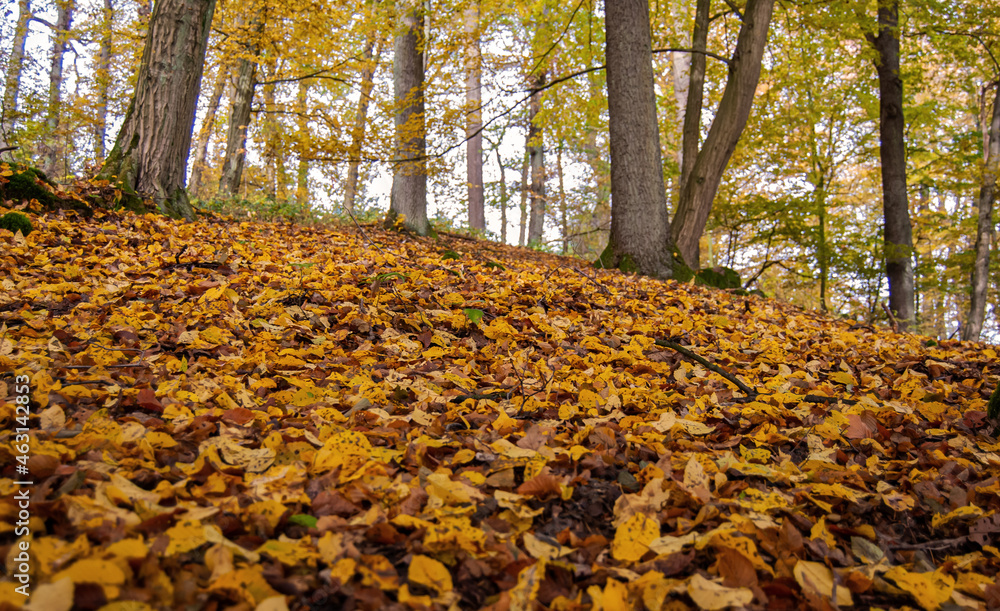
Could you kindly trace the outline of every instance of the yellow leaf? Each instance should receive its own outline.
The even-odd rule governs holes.
[[[797,582],[803,590],[828,600],[832,599],[835,585],[833,573],[826,565],[816,562],[799,560],[795,565],[793,573]],[[836,605],[841,606],[852,606],[853,603],[850,590],[844,584],[837,584],[836,591]]]
[[[67,576],[56,581],[40,585],[32,591],[28,604],[24,607],[24,611],[70,611],[74,602],[74,581],[71,577]]]
[[[929,611],[935,610],[950,599],[955,585],[955,579],[940,570],[930,573],[913,573],[897,565],[885,573],[885,577],[895,582],[898,587],[909,594],[925,609]]]
[[[687,586],[687,592],[690,597],[701,609],[711,611],[723,609],[729,607],[739,607],[748,605],[753,599],[753,592],[748,588],[741,587],[737,588],[729,588],[709,580],[696,573],[689,580]]]
[[[615,559],[626,562],[636,562],[650,550],[650,544],[660,536],[660,525],[657,519],[643,514],[635,514],[618,527],[612,545],[612,555]]]
[[[452,576],[445,565],[434,559],[424,555],[414,555],[408,569],[408,580],[413,583],[434,589],[440,595],[452,591],[453,587]]]

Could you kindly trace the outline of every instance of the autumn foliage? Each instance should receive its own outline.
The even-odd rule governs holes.
[[[14,374],[31,376],[33,609],[674,609],[997,608],[1000,604],[1000,444],[990,433],[984,410],[999,371],[994,347],[932,340],[819,316],[766,298],[595,270],[576,261],[459,237],[417,238],[372,227],[331,229],[209,219],[183,225],[165,218],[98,212],[86,222],[66,212],[30,218],[36,230],[25,238],[0,229],[0,436],[0,545],[9,563],[16,550],[12,435]],[[753,390],[749,396],[713,370],[656,340],[675,342]],[[0,584],[0,608],[19,608],[26,602],[7,579]]]

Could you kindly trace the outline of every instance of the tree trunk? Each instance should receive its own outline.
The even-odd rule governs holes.
[[[363,55],[364,61],[361,72],[361,86],[354,126],[351,135],[352,139],[349,154],[350,158],[343,205],[348,212],[353,212],[356,202],[360,161],[364,140],[368,110],[374,85],[374,77],[382,51],[382,45],[377,31],[373,30],[369,33]]]
[[[307,108],[309,81],[301,80],[298,85],[297,104],[297,132],[296,145],[298,160],[296,175],[296,187],[295,200],[298,205],[304,208],[309,206],[310,195],[308,185],[309,163],[309,154],[311,146],[311,134],[308,123]]]
[[[505,169],[502,158],[499,144],[495,149],[495,153],[499,170],[500,211],[501,217],[501,226],[500,235],[502,244],[507,244],[507,222],[508,194],[506,186],[506,182]]]
[[[95,78],[98,90],[97,123],[95,127],[95,159],[103,160],[105,155],[106,133],[109,92],[112,79],[111,74],[112,36],[113,31],[114,11],[112,0],[104,0],[104,7],[102,17],[102,35]]]
[[[644,0],[605,0],[608,108],[609,112],[612,214],[611,233],[608,244],[598,263],[604,267],[633,271],[658,278],[670,278],[672,274],[665,187],[663,177],[653,75],[648,2]]]
[[[189,182],[189,190],[192,195],[198,195],[200,191],[207,152],[223,91],[225,87],[228,75],[228,67],[222,62],[218,68],[215,82],[209,98],[204,120],[200,129],[195,146],[195,158],[192,164],[192,170]]]
[[[564,143],[560,137],[560,142],[557,151],[556,165],[559,193],[560,228],[561,234],[561,254],[566,255],[569,247],[569,240],[568,213],[565,192],[563,166],[563,157]]]
[[[904,138],[905,129],[902,80],[899,72],[900,48],[898,25],[898,0],[880,0],[878,4],[878,36],[867,35],[877,54],[875,62],[878,75],[880,110],[880,150],[882,177],[884,217],[884,252],[889,290],[889,307],[899,322],[900,330],[906,330],[914,321],[914,288],[912,231],[908,206],[906,180],[906,158]]]
[[[985,163],[982,174],[978,202],[978,216],[974,266],[972,271],[970,311],[967,322],[962,331],[962,339],[968,341],[978,341],[984,324],[988,285],[990,252],[994,236],[993,211],[997,175],[1000,170],[1000,85],[998,85],[993,105],[992,118],[989,130],[989,147],[984,153]]]
[[[263,142],[263,149],[262,160],[264,164],[265,183],[265,194],[271,199],[285,199],[287,178],[284,165],[284,158],[279,152],[279,124],[274,113],[275,107],[275,84],[270,83],[263,86],[261,111],[261,138]],[[265,68],[266,80],[272,81],[277,73],[277,58],[273,53],[266,56]]]
[[[686,264],[695,269],[699,266],[699,241],[705,227],[722,176],[749,117],[761,69],[761,62],[775,0],[748,0],[733,56],[730,61],[727,83],[715,117],[705,141],[694,162],[689,178],[682,189],[676,216],[671,227],[671,236]],[[693,97],[689,90],[689,108]]]
[[[0,146],[13,146],[16,140],[13,133],[17,119],[17,107],[23,69],[25,48],[31,15],[31,9],[29,0],[20,0],[18,4],[18,17],[15,29],[13,42],[8,62],[5,83],[5,89],[2,112],[2,121],[0,121]]]
[[[468,214],[470,228],[485,231],[486,227],[485,214],[485,199],[483,179],[483,150],[481,98],[481,74],[482,70],[479,37],[479,13],[478,0],[473,0],[464,12],[464,28],[467,39],[466,44],[466,112]]]
[[[404,226],[418,235],[426,235],[430,233],[427,211],[426,133],[424,110],[424,52],[423,11],[420,4],[410,7],[403,1],[396,4],[400,15],[394,43],[393,78],[394,82],[396,159],[394,170],[389,212],[385,221],[386,226],[394,226],[398,217],[402,216]]]
[[[683,193],[684,186],[690,177],[698,154],[701,134],[701,123],[706,65],[706,55],[697,51],[705,51],[707,47],[711,0],[697,0],[692,46],[695,52],[690,55],[690,64],[682,134],[680,192]]]
[[[134,95],[115,144],[101,171],[102,177],[113,178],[125,187],[127,191],[150,194],[163,212],[171,216],[193,219],[194,214],[184,190],[187,160],[189,153],[197,102],[209,34],[216,0],[158,0],[153,9]]]
[[[540,244],[543,235],[546,210],[544,152],[543,130],[538,116],[541,111],[542,93],[536,90],[545,86],[546,74],[542,71],[533,78],[532,86],[536,91],[530,96],[529,109],[528,154],[531,180],[529,193],[530,209],[527,240],[529,246]]]
[[[55,176],[59,173],[59,162],[65,162],[64,151],[60,145],[61,138],[58,133],[59,128],[62,102],[61,91],[63,80],[63,60],[67,49],[74,6],[73,0],[63,0],[57,3],[57,12],[56,29],[52,32],[53,46],[53,52],[50,70],[50,83],[49,87],[45,142],[43,146],[42,167],[49,176]]]
[[[257,42],[247,42],[244,51],[246,55],[237,61],[237,79],[232,101],[232,108],[227,132],[226,151],[219,184],[219,197],[232,197],[239,193],[246,154],[246,144],[248,128],[251,120],[251,110],[256,85],[257,57]],[[256,38],[262,30],[262,22],[256,19],[251,28],[254,33],[250,35]]]
[[[526,150],[523,158],[521,171],[520,194],[520,206],[519,235],[518,246],[522,247],[525,246],[525,242],[528,214],[528,209],[527,205],[529,185],[528,186],[529,174],[529,156],[527,152],[528,147],[526,143]]]

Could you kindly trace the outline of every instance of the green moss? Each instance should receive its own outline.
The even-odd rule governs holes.
[[[697,279],[697,283],[720,289],[738,289],[742,287],[742,281],[738,273],[732,269],[727,267],[717,267],[715,268],[708,268],[699,270],[696,275]]]
[[[55,186],[42,171],[28,166],[15,165],[10,167],[14,174],[6,178],[6,183],[0,183],[0,198],[20,203],[35,200],[47,209],[53,209],[59,207],[59,200],[48,186]]]
[[[28,217],[21,213],[17,212],[10,212],[0,217],[0,228],[9,230],[14,233],[20,231],[25,237],[34,230]]]

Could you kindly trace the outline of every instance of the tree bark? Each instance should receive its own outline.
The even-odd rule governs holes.
[[[485,197],[483,179],[483,155],[481,81],[482,68],[479,38],[479,11],[478,0],[472,0],[464,13],[464,28],[467,39],[466,44],[466,113],[467,172],[468,194],[468,216],[470,228],[485,231],[486,227],[485,214]]]
[[[519,230],[518,246],[521,247],[525,246],[526,231],[528,220],[528,208],[527,204],[529,185],[529,156],[527,152],[528,146],[526,145],[526,150],[522,160],[520,189],[520,207]],[[530,141],[526,139],[526,143]]]
[[[218,68],[215,82],[209,98],[204,120],[200,129],[195,146],[195,157],[192,164],[191,176],[189,180],[189,190],[192,195],[198,195],[201,189],[202,179],[209,142],[217,115],[219,106],[229,73],[228,66],[221,62]]]
[[[31,15],[31,8],[29,0],[19,0],[18,5],[18,16],[5,79],[5,89],[2,112],[2,121],[0,121],[0,146],[14,146],[16,139],[13,134],[16,124],[17,118],[17,107],[23,69],[25,48]]]
[[[349,154],[350,158],[343,205],[348,212],[353,212],[357,196],[360,161],[364,140],[368,110],[374,85],[374,76],[377,69],[382,50],[382,46],[377,30],[372,30],[368,36],[363,54],[364,62],[361,72],[361,86],[354,126],[351,135],[352,140]]]
[[[688,179],[682,189],[676,216],[671,227],[671,236],[686,264],[695,269],[699,266],[699,241],[704,229],[723,174],[749,117],[761,69],[761,62],[775,0],[748,0],[733,56],[730,61],[727,83],[716,114],[704,143],[695,160]],[[693,96],[689,90],[689,108]]]
[[[251,118],[252,103],[256,85],[256,74],[258,62],[256,56],[258,49],[255,41],[248,41],[245,45],[244,52],[246,56],[239,59],[237,63],[238,73],[232,101],[232,108],[227,131],[226,152],[220,177],[219,190],[219,197],[231,197],[238,194],[245,162],[247,133]],[[250,35],[255,38],[262,30],[262,22],[256,19],[250,29],[254,32]]]
[[[610,138],[612,219],[609,242],[599,261],[600,265],[667,279],[673,275],[665,187],[663,178],[654,86],[648,2],[644,0],[605,0],[606,30],[607,80]]]
[[[501,226],[500,235],[502,244],[507,244],[507,222],[508,194],[506,184],[505,168],[501,154],[499,145],[497,145],[495,151],[499,172],[500,209],[501,219]]]
[[[63,0],[57,3],[57,14],[56,27],[52,33],[53,45],[53,52],[50,70],[50,79],[46,125],[46,133],[43,146],[42,165],[45,172],[51,176],[57,175],[60,161],[65,161],[64,152],[60,144],[61,139],[58,133],[61,118],[62,102],[61,91],[63,80],[63,70],[64,58],[67,48],[74,7],[74,0]]]
[[[189,153],[197,102],[209,34],[216,0],[158,0],[153,9],[134,94],[114,147],[105,162],[100,175],[117,180],[134,197],[135,193],[150,194],[164,214],[193,220],[194,214],[184,190],[187,160]]]
[[[531,96],[529,102],[529,123],[527,148],[530,170],[530,184],[529,199],[530,203],[527,240],[529,247],[540,243],[543,235],[546,210],[544,151],[543,130],[538,116],[541,112],[542,92],[538,90],[545,85],[546,77],[545,72],[540,72],[532,80],[532,87],[536,90]]]
[[[417,234],[425,236],[430,233],[427,210],[426,132],[424,110],[424,52],[423,11],[420,4],[410,7],[404,2],[398,2],[397,9],[400,13],[394,44],[393,75],[394,80],[396,159],[394,170],[389,213],[384,221],[387,226],[393,226],[399,217],[403,217],[403,226]]]
[[[565,191],[563,165],[562,158],[563,160],[564,143],[560,137],[560,142],[557,149],[556,164],[559,193],[559,205],[560,221],[561,243],[561,254],[566,255],[569,248],[569,241],[568,212]]]
[[[1000,84],[997,84],[989,132],[988,148],[984,152],[985,160],[978,200],[978,216],[975,249],[975,262],[972,270],[970,312],[966,323],[962,330],[962,339],[968,341],[978,341],[984,324],[988,285],[990,253],[994,235],[993,212],[997,175],[1000,170]]]
[[[878,53],[875,62],[879,83],[880,131],[880,151],[883,194],[884,222],[884,252],[889,290],[889,307],[899,323],[900,330],[905,330],[914,322],[914,285],[912,231],[909,212],[906,182],[905,123],[903,109],[903,88],[900,72],[900,45],[898,25],[898,0],[878,0],[878,36],[868,34],[868,39]]]
[[[104,6],[102,16],[102,35],[95,77],[98,90],[97,122],[95,129],[95,159],[103,160],[105,155],[106,134],[109,93],[112,78],[111,70],[112,39],[114,15],[114,6],[112,0],[104,0]]]
[[[309,155],[311,144],[311,134],[308,123],[307,109],[309,80],[301,80],[298,85],[297,104],[297,131],[296,145],[298,160],[296,175],[296,185],[295,200],[298,205],[304,208],[309,206],[310,195],[308,183],[309,165]]]
[[[682,133],[680,192],[683,193],[684,187],[691,175],[697,158],[701,134],[701,121],[707,56],[697,51],[706,51],[709,24],[711,0],[697,0],[692,45],[695,52],[690,55],[687,92]]]

